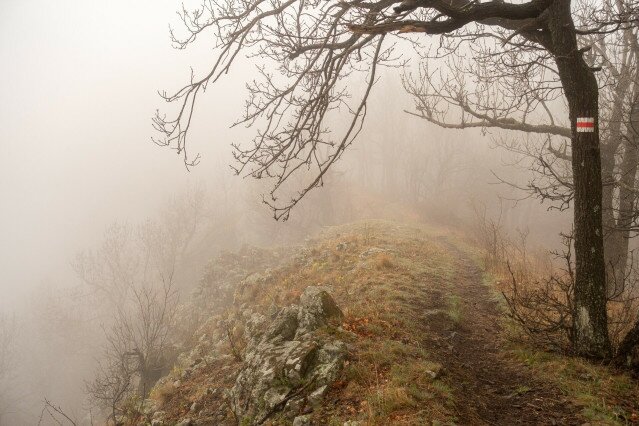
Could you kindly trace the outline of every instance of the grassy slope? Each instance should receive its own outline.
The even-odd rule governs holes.
[[[272,305],[283,306],[296,302],[303,289],[310,284],[330,286],[335,299],[346,315],[342,328],[323,330],[336,335],[350,345],[350,355],[342,379],[334,386],[321,410],[313,414],[319,424],[339,425],[348,420],[358,420],[366,424],[453,424],[459,422],[459,409],[452,383],[424,342],[425,322],[435,320],[442,326],[452,329],[465,317],[461,297],[445,293],[455,284],[456,273],[450,248],[438,237],[446,235],[462,250],[476,256],[476,250],[459,238],[450,238],[450,230],[420,225],[402,225],[390,222],[368,221],[329,229],[312,241],[295,262],[272,271],[268,286],[250,289],[237,295],[236,304],[247,303],[266,313]],[[637,403],[638,385],[622,375],[611,375],[606,368],[552,355],[536,353],[521,345],[513,345],[507,355],[524,362],[576,402],[584,417],[597,424],[615,424],[622,410],[626,419],[631,419]],[[197,400],[206,405],[223,404],[221,394],[215,388],[225,389],[232,385],[230,378],[242,366],[230,356],[183,381],[178,391],[166,385],[155,391],[155,398],[163,400],[169,418],[179,418],[187,413],[190,404]],[[432,289],[444,290],[444,298],[437,309],[428,309],[423,302]]]

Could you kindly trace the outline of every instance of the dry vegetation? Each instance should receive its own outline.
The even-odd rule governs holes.
[[[452,273],[444,268],[449,264],[446,249],[435,244],[425,244],[421,236],[410,236],[413,230],[384,223],[363,223],[353,226],[333,228],[298,252],[289,265],[269,271],[260,286],[239,286],[231,311],[224,314],[226,318],[233,318],[233,311],[244,304],[250,304],[254,310],[266,313],[275,306],[284,306],[297,301],[304,288],[310,285],[329,286],[335,299],[346,315],[341,327],[324,329],[349,344],[349,356],[343,376],[334,386],[316,419],[321,424],[340,424],[349,419],[363,420],[368,424],[420,424],[431,421],[449,422],[455,419],[454,401],[450,387],[439,375],[442,366],[433,360],[424,344],[423,310],[414,297],[416,287],[431,280],[439,281]],[[171,376],[162,380],[151,393],[151,397],[160,403],[160,409],[170,414],[166,418],[176,420],[188,415],[190,408],[195,400],[212,408],[225,410],[231,423],[232,416],[223,396],[224,390],[230,388],[241,365],[237,355],[242,346],[242,329],[236,323],[222,332],[233,337],[225,342],[226,356],[214,365],[207,365],[195,374],[184,377],[180,369],[175,369]],[[222,323],[212,318],[198,333],[219,327]],[[452,322],[445,311],[440,318]],[[420,233],[434,232],[423,228]]]
[[[521,232],[514,238],[508,236],[500,219],[491,219],[477,210],[469,240],[459,242],[484,267],[486,284],[491,287],[508,317],[505,321],[511,355],[516,359],[533,368],[536,374],[553,383],[579,407],[584,417],[594,424],[639,424],[639,384],[635,373],[602,363],[597,364],[573,356],[571,349],[572,303],[574,279],[573,259],[571,251],[572,239],[570,235],[564,236],[564,250],[550,253],[528,247],[526,241],[527,233]],[[625,292],[615,295],[608,302],[609,326],[611,341],[615,347],[637,319],[639,308],[635,273],[632,269],[625,278]]]
[[[460,284],[459,265],[450,249],[453,244],[480,264],[486,263],[485,252],[477,244],[447,229],[378,221],[345,226],[330,228],[300,249],[286,262],[261,274],[250,274],[237,286],[230,309],[210,318],[193,336],[224,336],[224,344],[217,349],[223,354],[214,360],[206,355],[212,350],[210,345],[200,343],[191,353],[187,364],[183,361],[152,390],[151,397],[166,414],[165,420],[176,421],[193,415],[193,404],[211,413],[224,413],[224,424],[236,423],[224,393],[231,388],[242,365],[243,333],[241,321],[235,321],[241,306],[251,306],[253,310],[265,313],[298,301],[300,295],[308,285],[327,286],[346,316],[341,326],[327,327],[322,331],[348,343],[349,357],[341,379],[336,382],[321,407],[312,414],[317,424],[340,425],[349,420],[356,420],[368,425],[407,424],[454,424],[464,420],[470,401],[462,391],[464,387],[453,368],[446,366],[441,350],[435,343],[434,328],[453,334],[476,324],[468,324],[469,301],[453,289]],[[569,400],[578,418],[597,424],[623,424],[637,421],[639,386],[628,375],[581,360],[535,349],[534,343],[514,323],[504,319],[512,343],[498,354],[517,368],[532,371],[536,381],[512,389],[513,395],[522,396],[535,391],[540,382],[549,382],[558,400]],[[496,261],[484,276],[484,281],[498,296],[498,286],[505,282],[504,270]],[[270,420],[272,424],[288,424],[277,416]]]

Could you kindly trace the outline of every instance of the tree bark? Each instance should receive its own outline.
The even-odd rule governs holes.
[[[629,85],[626,78],[617,88],[616,95],[611,115],[612,119],[609,125],[608,139],[602,146],[602,172],[603,190],[602,205],[604,240],[604,257],[607,276],[607,297],[612,297],[618,292],[619,282],[618,276],[623,276],[623,272],[618,269],[620,265],[625,265],[626,256],[621,248],[620,234],[617,225],[617,217],[615,216],[614,193],[617,186],[615,182],[615,156],[621,143],[621,120],[624,95]]]
[[[609,138],[602,146],[602,160],[603,198],[602,210],[603,214],[605,264],[607,272],[607,293],[609,298],[617,296],[624,291],[624,284],[628,255],[628,249],[629,227],[635,215],[634,202],[634,182],[636,173],[637,149],[633,139],[635,135],[631,128],[628,135],[622,135],[623,104],[632,79],[625,67],[621,71],[613,105],[609,127]],[[620,146],[623,146],[623,154],[620,166],[620,181],[615,183],[615,157]],[[619,205],[617,209],[614,203],[614,195],[615,189],[619,189]],[[633,116],[631,122],[636,119],[635,106],[633,106]]]
[[[583,356],[598,358],[607,357],[610,353],[610,344],[607,327],[606,298],[606,277],[603,246],[602,219],[602,184],[598,118],[598,86],[594,73],[585,62],[577,44],[576,33],[571,14],[570,0],[555,0],[550,7],[548,26],[552,42],[552,52],[556,62],[566,98],[568,102],[572,134],[572,162],[574,185],[574,231],[576,264],[575,293],[574,347],[577,353]],[[594,132],[577,132],[576,121],[578,117],[594,117]]]

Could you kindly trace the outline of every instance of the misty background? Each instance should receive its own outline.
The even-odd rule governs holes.
[[[181,291],[187,296],[210,259],[221,249],[236,249],[245,244],[285,244],[298,242],[322,227],[364,218],[391,217],[406,220],[435,220],[454,225],[472,214],[472,199],[503,219],[510,229],[530,229],[536,243],[548,248],[558,241],[557,233],[569,226],[571,213],[548,212],[537,200],[513,201],[525,195],[499,182],[493,173],[515,182],[526,183],[529,173],[515,166],[514,155],[494,147],[491,135],[482,135],[479,130],[445,131],[402,112],[413,106],[394,71],[384,72],[371,99],[366,128],[328,177],[325,187],[313,191],[294,211],[289,222],[275,222],[260,197],[268,188],[257,181],[233,176],[230,143],[249,139],[250,130],[228,127],[240,116],[244,102],[244,81],[252,75],[253,65],[247,60],[237,65],[232,75],[200,98],[190,139],[190,151],[202,153],[201,163],[187,172],[180,156],[152,144],[151,116],[163,104],[156,91],[174,89],[189,78],[190,68],[204,70],[213,58],[211,45],[204,39],[187,52],[173,49],[169,43],[168,24],[177,24],[175,1],[56,2],[1,0],[0,5],[0,289],[0,312],[17,324],[16,346],[19,356],[11,381],[13,395],[7,424],[34,424],[45,397],[62,404],[81,418],[86,411],[85,382],[90,379],[103,340],[99,333],[103,318],[91,318],[92,307],[82,302],[86,294],[71,264],[79,252],[98,247],[111,223],[136,224],[158,216],[168,201],[186,193],[203,192],[206,206],[197,236],[189,248],[189,261],[179,266]],[[419,177],[420,188],[409,187]]]

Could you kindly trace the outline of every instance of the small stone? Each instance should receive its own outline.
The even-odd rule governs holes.
[[[426,370],[426,373],[430,375],[432,377],[430,378],[436,379],[438,377],[438,373],[431,370]]]
[[[142,406],[142,410],[145,415],[149,415],[153,413],[159,408],[157,402],[151,399],[145,399],[143,402]]]
[[[324,385],[312,392],[308,397],[308,403],[312,406],[316,406],[320,404],[328,388],[326,385]]]
[[[437,364],[433,364],[430,369],[426,369],[426,373],[430,375],[432,379],[435,379],[439,377],[443,374],[443,369],[441,365]]]
[[[311,420],[312,416],[311,414],[307,414],[305,415],[301,415],[294,418],[293,422],[293,426],[310,426],[311,424]]]
[[[180,387],[181,386],[181,382],[180,380],[176,380],[173,382],[173,386],[176,388]]]
[[[360,254],[360,258],[363,259],[370,257],[377,254],[384,253],[388,252],[388,250],[377,247],[373,247],[366,250]]]
[[[191,413],[192,412],[197,413],[201,408],[200,404],[197,402],[193,402],[193,403],[190,408]]]

